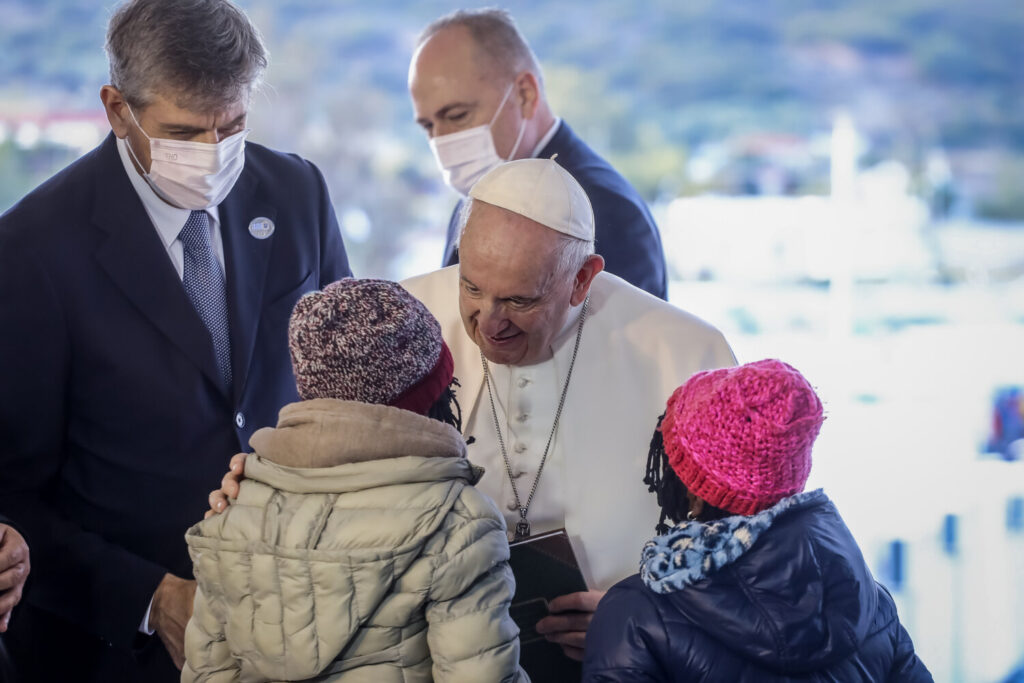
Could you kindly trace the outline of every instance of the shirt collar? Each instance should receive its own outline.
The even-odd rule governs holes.
[[[549,143],[557,131],[561,123],[561,119],[556,116],[554,122],[535,147],[532,152],[531,158],[537,158],[543,150]]]
[[[191,211],[187,209],[175,207],[160,199],[148,183],[137,171],[132,161],[125,139],[115,138],[118,151],[126,172],[133,187],[140,198],[166,249],[178,239],[178,235],[188,219]],[[211,219],[211,228],[219,223],[218,207],[212,207],[206,210]]]

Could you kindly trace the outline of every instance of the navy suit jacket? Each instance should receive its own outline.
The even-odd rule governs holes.
[[[130,180],[110,134],[102,144],[33,191],[0,218],[0,511],[16,519],[32,539],[33,585],[25,600],[40,615],[29,640],[43,642],[51,654],[74,649],[68,641],[47,640],[43,623],[62,623],[61,638],[102,645],[126,654],[139,647],[138,628],[156,587],[165,573],[193,577],[183,533],[207,510],[207,494],[218,485],[231,456],[245,447],[255,429],[276,424],[278,409],[297,398],[287,342],[287,324],[298,296],[351,274],[337,223],[321,173],[307,161],[248,142],[244,170],[219,210],[224,250],[234,383],[230,394],[219,379],[210,335],[196,312]],[[116,678],[163,677],[107,662],[104,676]],[[257,240],[247,228],[258,217],[272,219],[276,229],[270,237]],[[80,661],[76,681],[102,677]],[[30,621],[25,613],[11,631]]]
[[[549,158],[557,153],[556,161],[578,181],[589,197],[595,214],[596,252],[604,257],[606,270],[661,299],[667,299],[667,282],[665,258],[658,229],[646,204],[634,187],[607,162],[582,141],[563,120],[551,140],[541,151],[537,158]],[[459,214],[462,206],[461,200],[449,222],[443,264],[447,266],[458,263],[457,243]]]

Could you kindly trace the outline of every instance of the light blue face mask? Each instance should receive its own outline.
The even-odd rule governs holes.
[[[521,123],[516,140],[507,160],[499,156],[494,145],[492,127],[513,91],[514,84],[510,84],[489,123],[453,133],[435,137],[430,140],[430,147],[447,184],[461,194],[467,197],[471,187],[484,175],[489,171],[508,160],[514,159],[525,131],[526,118]]]
[[[223,139],[218,144],[155,138],[148,135],[138,122],[132,109],[127,107],[136,126],[149,141],[151,163],[149,173],[145,173],[143,177],[158,196],[171,205],[190,210],[203,210],[219,205],[231,190],[243,170],[245,158],[244,154],[245,142],[251,129],[246,129]],[[140,168],[144,168],[132,148],[130,141],[126,138],[128,150]]]

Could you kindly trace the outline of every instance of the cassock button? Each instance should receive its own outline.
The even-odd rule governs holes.
[[[525,423],[529,418],[529,414],[527,413],[520,413],[517,417],[517,421],[521,423]]]
[[[245,424],[245,415],[241,412],[237,412],[235,418],[235,424],[239,429],[244,428]]]
[[[514,449],[516,453],[524,453],[527,449],[526,444],[520,441],[515,444]]]
[[[506,506],[509,511],[515,511],[519,510],[514,500],[513,501],[509,501]]]
[[[517,384],[518,384],[519,388],[524,388],[530,383],[530,379],[529,378],[524,376],[525,377],[520,377]]]

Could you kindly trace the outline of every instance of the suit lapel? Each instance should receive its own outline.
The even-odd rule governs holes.
[[[114,136],[110,135],[100,148],[94,207],[92,220],[108,237],[98,248],[95,255],[98,262],[125,296],[147,318],[218,387],[224,390],[216,365],[212,342],[208,331],[189,300],[154,227],[127,175],[117,150]]]
[[[232,345],[232,365],[234,381],[234,397],[236,404],[243,393],[253,352],[262,306],[264,287],[274,238],[273,234],[263,239],[258,239],[249,233],[250,222],[257,218],[276,219],[276,208],[259,198],[255,192],[258,184],[253,174],[246,171],[240,177],[232,191],[219,207],[219,213],[225,256],[225,264]]]

